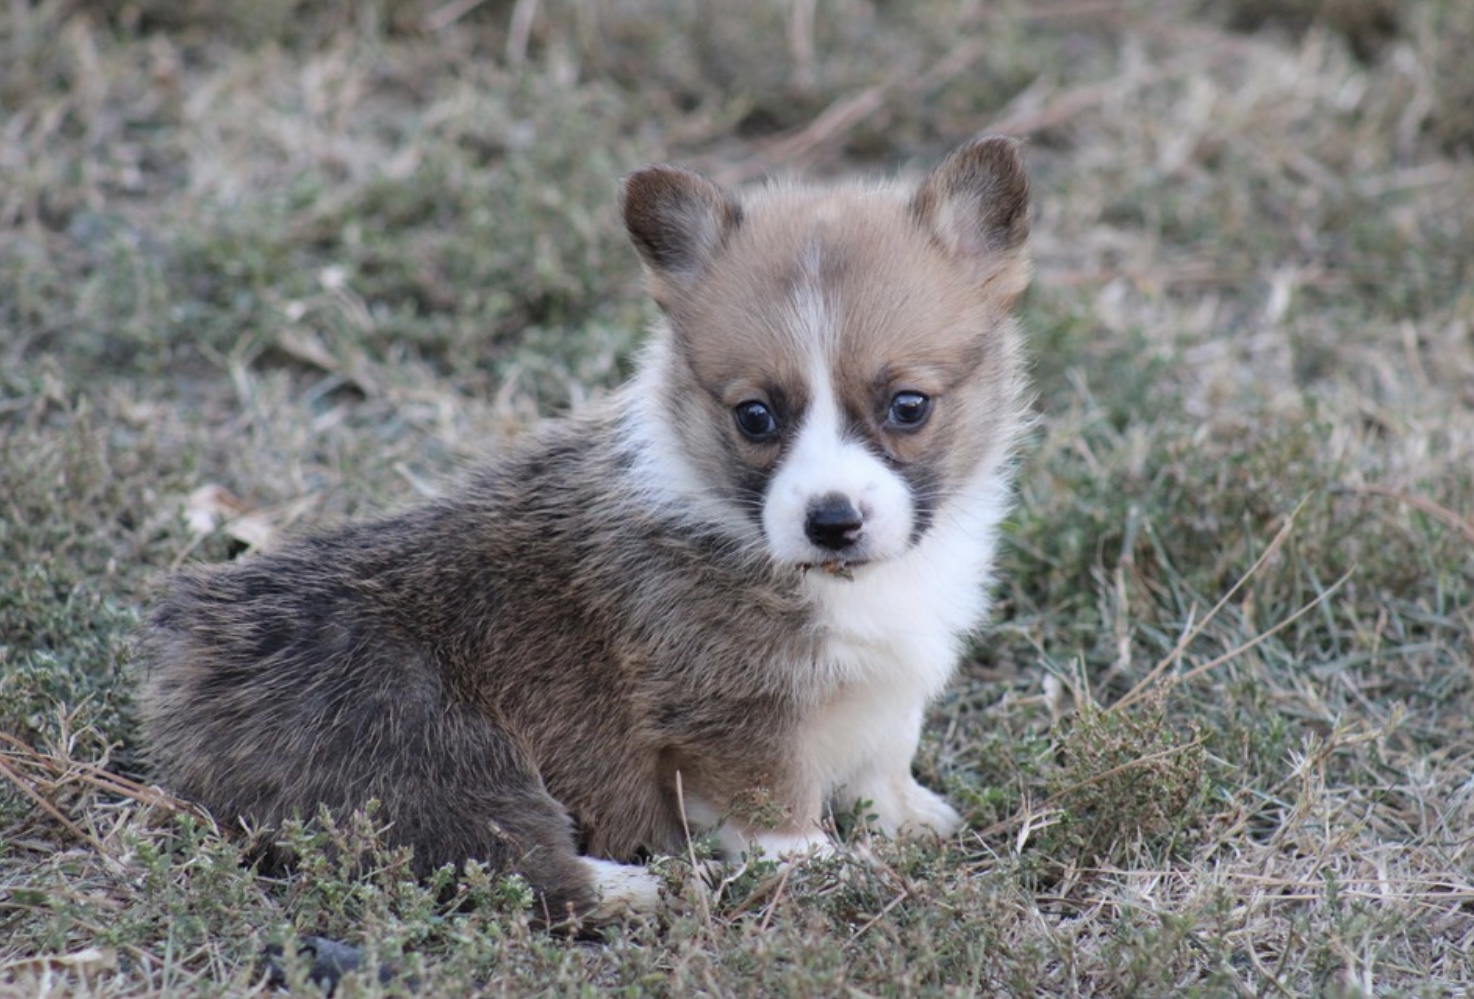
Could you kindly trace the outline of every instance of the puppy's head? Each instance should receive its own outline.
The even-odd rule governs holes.
[[[667,320],[650,363],[660,370],[649,389],[660,396],[649,409],[665,426],[703,503],[720,505],[738,528],[759,532],[774,560],[796,566],[851,567],[899,557],[921,541],[948,509],[997,475],[1021,416],[1019,348],[1009,311],[1027,284],[1028,185],[1015,141],[988,137],[962,146],[915,188],[772,186],[738,198],[691,171],[658,164],[632,174],[622,184],[621,205],[627,229],[646,266],[650,291]]]

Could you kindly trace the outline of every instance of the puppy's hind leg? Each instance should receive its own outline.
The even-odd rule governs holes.
[[[443,723],[431,736],[443,742],[417,761],[413,755],[401,758],[415,770],[437,759],[445,764],[439,773],[425,773],[422,780],[397,785],[407,793],[384,789],[398,800],[386,811],[397,814],[398,835],[415,847],[416,865],[422,873],[465,857],[487,860],[520,874],[537,893],[538,917],[550,925],[584,917],[600,920],[656,911],[660,902],[660,878],[642,867],[578,855],[571,820],[565,808],[547,792],[538,773],[512,741],[486,719],[472,715]],[[480,759],[486,769],[456,764]]]
[[[154,769],[162,783],[205,806],[225,825],[243,819],[255,828],[274,829],[293,816],[312,817],[323,805],[339,817],[378,799],[377,820],[387,823],[386,843],[412,847],[414,872],[423,878],[441,866],[475,859],[496,871],[519,873],[537,894],[537,915],[552,923],[596,914],[605,898],[643,899],[650,893],[617,886],[579,856],[569,811],[549,794],[531,757],[491,713],[456,697],[422,648],[385,639],[376,622],[354,622],[353,607],[331,606],[305,621],[247,601],[251,590],[277,585],[274,578],[256,579],[242,572],[185,577],[173,603],[157,614],[141,655],[148,665],[141,697],[142,720]]]
[[[445,864],[473,859],[522,876],[537,895],[535,916],[552,925],[574,918],[605,918],[626,912],[652,910],[658,899],[658,879],[641,868],[593,860],[578,855],[572,820],[564,806],[548,793],[535,767],[518,745],[490,719],[469,709],[451,708],[423,725],[396,725],[397,742],[382,744],[383,756],[373,769],[372,794],[381,801],[381,815],[392,823],[388,838],[413,847],[415,872],[424,875]]]

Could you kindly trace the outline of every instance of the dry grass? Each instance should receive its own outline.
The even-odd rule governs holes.
[[[358,944],[398,976],[351,975],[344,993],[780,995],[1454,996],[1474,988],[1474,124],[1474,9],[1453,0],[1264,3],[803,0],[656,0],[207,4],[188,0],[18,0],[0,19],[0,995],[239,995],[261,987],[263,949],[316,933]],[[999,585],[1000,613],[934,718],[920,769],[970,813],[970,830],[940,849],[875,844],[876,864],[838,860],[788,875],[747,867],[708,896],[670,869],[683,901],[665,920],[575,941],[528,930],[521,886],[469,871],[454,908],[403,876],[403,859],[376,849],[372,820],[295,834],[371,860],[364,874],[323,863],[280,882],[257,877],[205,817],[142,782],[132,738],[126,639],[159,573],[186,559],[228,559],[262,534],[409,501],[539,414],[575,405],[621,378],[647,312],[612,211],[612,178],[648,159],[682,159],[733,181],[776,170],[908,169],[986,128],[1027,135],[1037,198],[1037,284],[1025,304],[1041,412]],[[311,994],[303,962],[286,961],[290,988]]]

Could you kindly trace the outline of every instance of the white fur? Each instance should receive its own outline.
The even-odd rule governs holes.
[[[718,839],[723,857],[732,858],[759,853],[766,859],[784,860],[808,857],[826,857],[833,854],[835,847],[825,832],[816,824],[813,829],[797,833],[787,833],[769,829],[743,830],[728,822],[718,830]]]
[[[919,545],[897,558],[857,567],[849,580],[812,570],[805,577],[826,637],[814,689],[821,693],[795,747],[795,757],[806,762],[812,779],[841,811],[864,799],[875,818],[872,828],[887,835],[926,832],[947,837],[961,827],[961,817],[945,800],[916,782],[909,769],[919,742],[926,705],[943,691],[953,673],[967,635],[983,619],[988,603],[986,586],[996,546],[996,528],[1009,506],[1009,486],[1000,466],[981,468],[969,487],[943,504]],[[693,829],[716,832],[723,855],[734,858],[760,844],[766,856],[779,857],[832,849],[819,827],[800,835],[742,828],[727,822],[706,802],[688,793],[685,812]]]
[[[804,530],[810,506],[824,496],[837,493],[847,498],[864,521],[854,547],[841,553],[848,562],[893,558],[906,550],[915,520],[909,486],[864,446],[844,437],[840,407],[833,389],[827,362],[815,353],[809,371],[810,403],[793,447],[769,484],[763,511],[763,531],[774,559],[785,564],[814,564],[834,560],[837,552],[812,544]]]
[[[812,828],[793,832],[748,827],[725,819],[712,804],[697,795],[686,793],[683,798],[685,819],[692,830],[715,834],[717,848],[723,858],[734,859],[760,851],[765,858],[780,859],[801,856],[827,856],[833,853],[833,844],[816,819]]]
[[[592,877],[599,899],[594,918],[602,919],[625,914],[654,912],[659,906],[661,882],[659,878],[644,867],[629,865],[588,857],[579,858]]]
[[[919,741],[925,707],[948,684],[965,639],[986,613],[988,569],[993,557],[997,525],[1007,508],[1008,490],[998,468],[980,471],[972,488],[939,508],[936,521],[920,544],[900,558],[857,568],[849,581],[813,571],[808,575],[826,631],[823,669],[832,672],[829,686],[838,693],[819,707],[801,735],[800,753],[814,769],[815,777],[843,810],[859,799],[870,800],[880,831],[893,835],[909,828],[949,835],[962,823],[954,810],[911,778],[910,765]]]
[[[672,416],[664,407],[665,390],[673,377],[674,360],[669,331],[657,327],[630,382],[620,391],[633,416],[629,422],[634,459],[630,481],[651,504],[695,521],[721,525],[733,538],[756,544],[760,542],[759,532],[751,519],[705,483],[687,458]]]

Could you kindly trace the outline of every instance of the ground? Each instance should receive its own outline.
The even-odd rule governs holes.
[[[239,995],[262,989],[262,950],[318,933],[362,948],[397,976],[350,975],[339,994],[1234,996],[1455,996],[1474,988],[1474,91],[1474,6],[1459,1],[919,0],[367,0],[363,3],[15,0],[0,17],[0,995]],[[784,874],[756,864],[706,894],[667,861],[675,903],[664,917],[570,937],[530,929],[522,886],[472,869],[457,887],[414,884],[399,857],[376,849],[373,821],[297,830],[305,849],[336,841],[368,869],[322,860],[277,880],[242,867],[238,841],[146,781],[130,708],[129,635],[170,566],[236,557],[286,531],[412,502],[541,415],[576,407],[622,378],[650,313],[614,211],[614,178],[650,160],[681,160],[732,184],[774,173],[918,172],[961,139],[987,130],[1023,136],[1035,193],[1035,285],[1023,303],[1038,409],[999,572],[997,611],[929,722],[918,773],[967,813],[968,829],[943,845],[869,844],[873,864],[845,855]],[[307,995],[305,962],[286,961],[290,987]]]

